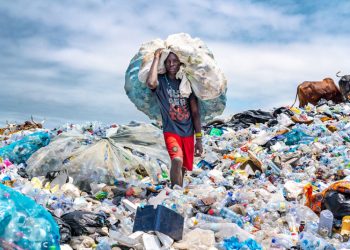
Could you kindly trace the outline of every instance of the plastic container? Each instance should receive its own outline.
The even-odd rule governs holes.
[[[324,210],[320,213],[320,217],[318,231],[319,234],[324,237],[329,236],[327,237],[331,236],[332,232],[333,224],[333,220],[334,218],[332,212],[328,210]]]
[[[345,236],[343,235],[345,235],[349,236],[350,234],[350,216],[344,216],[342,220],[341,235]]]

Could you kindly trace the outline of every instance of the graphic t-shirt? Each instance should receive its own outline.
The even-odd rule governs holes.
[[[194,134],[194,130],[190,108],[190,99],[195,97],[191,94],[189,98],[182,97],[179,90],[180,80],[172,80],[167,77],[165,73],[161,75],[158,75],[158,85],[154,92],[155,92],[160,108],[162,118],[163,126],[163,132],[169,132],[174,133],[180,136],[190,136]]]

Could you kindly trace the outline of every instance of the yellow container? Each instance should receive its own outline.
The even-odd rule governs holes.
[[[350,216],[344,216],[342,220],[341,236],[342,235],[350,235]]]

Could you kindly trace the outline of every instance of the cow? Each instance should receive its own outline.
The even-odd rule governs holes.
[[[340,76],[340,71],[335,74],[337,75],[335,76],[340,77],[339,83],[338,81],[340,91],[342,95],[343,101],[348,101],[350,98],[350,75],[346,75]]]
[[[334,83],[333,79],[329,78],[326,78],[321,81],[305,81],[298,86],[296,95],[295,100],[292,106],[293,107],[296,102],[297,98],[299,98],[299,107],[305,107],[309,103],[314,104],[312,105],[317,105],[318,101],[322,99],[330,100],[336,103],[341,103],[343,100],[342,95],[340,91]]]
[[[6,121],[7,126],[4,128],[0,128],[0,135],[7,135],[15,133],[19,131],[26,130],[35,129],[39,129],[43,128],[43,124],[45,121],[45,120],[40,123],[35,122],[33,118],[33,116],[31,116],[31,121],[25,121],[23,124],[9,123]]]

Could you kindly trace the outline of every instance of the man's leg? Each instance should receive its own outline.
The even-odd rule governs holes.
[[[172,188],[174,185],[178,185],[182,187],[183,183],[183,171],[182,164],[183,166],[183,161],[181,158],[177,157],[175,157],[172,161],[170,173],[171,184]]]
[[[182,187],[183,183],[183,176],[182,172],[183,162],[183,152],[181,146],[181,139],[178,135],[166,132],[167,133],[164,133],[165,142],[169,155],[171,159],[171,165],[170,174],[171,186],[178,185]]]

